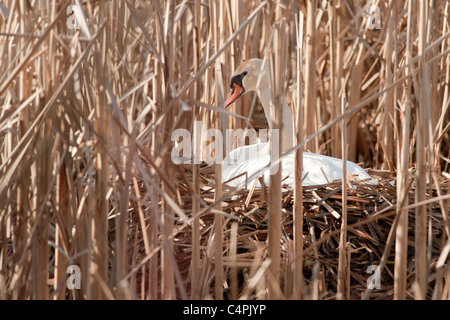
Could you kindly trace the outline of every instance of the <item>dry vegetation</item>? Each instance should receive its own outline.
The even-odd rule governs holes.
[[[0,299],[175,299],[286,298],[299,299],[450,299],[449,229],[450,99],[450,2],[444,0],[374,1],[329,0],[281,1],[238,0],[146,1],[41,1],[9,0],[0,3]],[[252,116],[252,95],[246,95],[229,110],[242,117],[225,114],[220,107],[228,91],[231,72],[243,61],[252,57],[268,58],[273,65],[274,87],[278,96],[285,94],[295,115],[300,149],[361,162],[380,183],[376,187],[350,181],[335,182],[315,188],[304,187],[239,190],[230,190],[220,184],[220,165],[173,164],[171,133],[177,128],[187,128],[192,134],[194,120],[201,120],[204,128],[266,128],[258,100]],[[67,289],[68,265],[78,265],[81,271],[81,289]],[[369,265],[381,267],[381,288],[370,290],[367,286]],[[380,29],[368,11],[369,2],[379,8]],[[68,13],[67,8],[73,4],[83,8],[83,15],[75,9]],[[78,29],[70,28],[76,19]]]

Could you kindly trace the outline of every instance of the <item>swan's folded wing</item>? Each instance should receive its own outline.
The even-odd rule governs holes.
[[[306,186],[311,185],[318,185],[325,184],[332,181],[342,179],[342,161],[341,159],[310,153],[303,153],[303,175],[307,174],[302,184]],[[377,184],[377,181],[374,179],[359,166],[353,162],[347,161],[347,176],[352,175],[355,179],[364,180],[372,184]]]
[[[225,159],[222,164],[222,181],[233,187],[248,188],[252,187],[255,180],[264,175],[264,183],[269,186],[269,169],[265,168],[270,162],[270,155],[265,155],[258,157],[252,157],[252,145],[236,149],[229,155],[230,159]],[[303,170],[302,174],[303,178],[302,186],[322,185],[337,180],[342,179],[342,160],[340,159],[317,154],[307,153],[303,153]],[[282,176],[283,184],[290,186],[294,186],[294,158],[292,154],[282,158]],[[377,184],[377,181],[374,179],[359,166],[353,162],[347,161],[347,175],[371,184]],[[258,180],[256,188],[260,188],[261,186]]]
[[[270,161],[270,156],[266,155],[265,156],[239,161],[235,163],[227,164],[225,160],[222,164],[222,181],[228,183],[226,184],[233,187],[246,188],[250,188],[253,186],[255,179],[257,179],[263,175],[268,176],[268,169],[263,169],[268,165]],[[261,188],[261,185],[258,180],[256,188]]]

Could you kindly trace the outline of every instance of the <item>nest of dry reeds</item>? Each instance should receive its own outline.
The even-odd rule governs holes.
[[[267,268],[268,234],[269,214],[267,205],[269,188],[258,189],[230,189],[223,203],[223,213],[206,212],[200,216],[202,276],[201,281],[202,297],[214,298],[215,256],[213,224],[217,214],[222,214],[224,218],[222,234],[224,235],[223,270],[227,287],[224,293],[226,299],[266,299],[268,294],[264,272]],[[348,299],[393,299],[395,255],[393,236],[397,223],[396,214],[397,210],[396,179],[393,172],[380,170],[369,170],[370,174],[379,182],[375,185],[356,180],[349,182],[347,190],[347,271],[349,275]],[[304,249],[304,255],[302,259],[304,280],[302,284],[303,297],[307,299],[336,299],[342,206],[342,181],[335,181],[326,185],[303,187],[304,221],[302,233]],[[443,233],[446,228],[445,218],[440,206],[431,202],[427,209],[429,240],[429,275],[430,279],[428,295],[438,299],[447,293],[439,290],[436,264],[445,245]],[[292,291],[292,279],[288,269],[292,269],[293,225],[293,188],[285,185],[282,192],[282,235],[280,244],[282,261],[280,292],[286,293],[285,299]],[[415,181],[410,177],[408,193],[408,236],[407,297],[413,298],[415,228]],[[179,224],[180,231],[174,235],[176,256],[180,273],[189,288],[192,247],[191,227]],[[205,165],[200,170],[202,184],[200,198],[208,205],[214,205],[216,196],[214,187],[215,179],[211,166]],[[193,176],[189,175],[179,177],[178,196],[184,212],[188,214],[192,213],[192,195],[189,191]],[[435,197],[441,192],[448,193],[448,181],[441,178],[438,192],[433,184],[428,185],[427,199]],[[375,268],[379,268],[380,281],[370,290],[370,277],[374,275]]]

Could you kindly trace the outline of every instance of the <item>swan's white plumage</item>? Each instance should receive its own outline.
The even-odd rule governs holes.
[[[232,179],[243,173],[245,174],[227,183],[227,185],[234,187],[247,188],[251,188],[257,178],[263,176],[265,185],[269,185],[270,181],[269,174],[270,176],[269,168],[264,169],[270,162],[270,154],[266,153],[267,147],[267,143],[262,143],[238,148],[232,151],[222,163],[222,181],[224,182]],[[304,177],[302,182],[303,186],[322,185],[342,178],[342,160],[335,158],[322,155],[303,152],[303,168],[302,177]],[[293,154],[288,154],[282,158],[282,183],[290,186],[294,186],[294,158]],[[377,182],[359,166],[352,162],[347,161],[347,174],[352,177],[361,180],[365,180],[369,183],[375,184]],[[260,188],[261,186],[258,180],[255,188]]]

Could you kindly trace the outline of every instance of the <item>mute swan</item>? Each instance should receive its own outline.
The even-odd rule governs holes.
[[[265,184],[269,186],[269,168],[260,171],[269,164],[271,156],[268,150],[268,143],[261,143],[240,147],[230,152],[228,156],[222,161],[222,182],[227,182],[228,186],[252,188],[254,180],[263,175]],[[255,58],[245,62],[236,69],[231,78],[231,92],[224,105],[225,109],[247,91],[256,91],[261,102],[271,130],[273,127],[273,117],[270,111],[270,107],[272,96],[269,77],[269,66],[267,61]],[[303,163],[302,182],[303,186],[320,185],[342,178],[342,160],[322,155],[303,152]],[[281,150],[283,154],[293,147],[293,115],[284,98],[282,117],[282,141]],[[294,155],[291,153],[283,157],[281,163],[283,184],[294,186]],[[369,183],[376,184],[377,182],[360,167],[354,163],[347,161],[347,173],[361,180],[369,180]],[[259,180],[256,187],[261,188]]]

